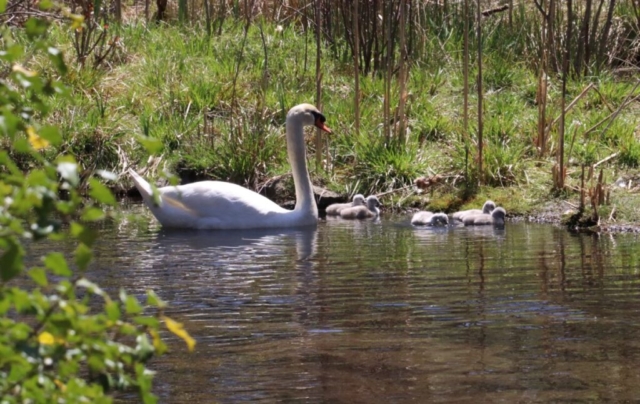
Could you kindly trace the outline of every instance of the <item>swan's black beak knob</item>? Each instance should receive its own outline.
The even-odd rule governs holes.
[[[326,118],[320,113],[314,113],[315,118],[315,122],[314,125],[319,128],[323,131],[328,133],[332,133],[331,129],[325,125]]]

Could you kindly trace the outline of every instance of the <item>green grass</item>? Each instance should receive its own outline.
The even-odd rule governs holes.
[[[145,166],[149,156],[134,140],[141,135],[156,139],[163,145],[161,153],[167,169],[187,173],[197,177],[231,181],[255,188],[267,178],[288,172],[283,121],[289,107],[301,102],[315,101],[315,42],[292,24],[279,33],[273,24],[264,23],[267,60],[257,25],[251,27],[244,49],[240,24],[226,24],[221,37],[207,38],[203,28],[166,25],[131,25],[114,28],[124,45],[108,67],[94,70],[75,67],[69,33],[65,27],[54,28],[53,34],[73,69],[65,79],[74,95],[72,104],[63,101],[53,106],[52,120],[62,128],[65,149],[74,151],[85,168],[123,169],[124,163]],[[416,177],[438,174],[457,181],[453,188],[446,184],[439,191],[442,206],[463,205],[484,198],[482,191],[472,199],[457,196],[467,168],[474,176],[477,128],[475,63],[470,71],[471,91],[467,160],[465,154],[462,109],[461,39],[455,30],[424,37],[424,51],[414,55],[407,87],[407,111],[408,133],[405,144],[385,140],[382,130],[382,105],[384,86],[382,75],[361,76],[361,134],[355,134],[351,61],[343,55],[344,44],[338,44],[337,58],[326,48],[322,60],[323,82],[323,110],[334,133],[329,138],[330,172],[325,172],[314,165],[314,141],[308,137],[310,168],[314,179],[331,189],[345,193],[379,193],[409,186]],[[498,25],[488,26],[484,47],[484,160],[482,176],[491,189],[526,189],[550,188],[552,154],[540,159],[533,143],[537,128],[536,73],[520,53],[535,46],[526,43],[525,27],[518,26],[511,32]],[[584,137],[584,131],[611,113],[606,105],[616,108],[631,92],[634,82],[605,73],[568,83],[567,104],[591,82],[595,83],[603,97],[591,90],[567,115],[566,145],[567,161],[594,163],[618,151],[620,155],[605,167],[611,171],[640,166],[639,118],[635,110],[625,109],[605,133],[606,124]],[[560,78],[550,77],[547,112],[549,121],[559,115]],[[420,199],[401,192],[388,198],[416,205]],[[550,134],[550,152],[557,150],[557,124]],[[396,81],[392,84],[393,106],[399,101]],[[530,211],[530,205],[520,204],[518,211]],[[31,62],[46,67],[46,62],[36,60]]]

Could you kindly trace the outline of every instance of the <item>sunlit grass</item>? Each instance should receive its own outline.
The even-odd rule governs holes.
[[[257,23],[250,28],[244,48],[242,26],[228,23],[220,37],[207,37],[201,27],[136,25],[117,27],[123,46],[120,57],[108,67],[96,70],[75,68],[68,33],[64,28],[55,29],[53,34],[66,52],[72,71],[65,79],[75,95],[72,104],[54,104],[53,120],[62,128],[65,146],[86,160],[86,166],[121,170],[124,160],[139,167],[146,165],[149,156],[134,140],[141,135],[161,140],[163,158],[171,169],[195,173],[207,178],[227,180],[253,187],[271,176],[289,172],[283,135],[286,110],[297,103],[315,101],[315,41],[293,24],[278,32],[273,24],[264,22],[264,45]],[[472,55],[469,131],[465,136],[462,113],[461,39],[455,31],[439,31],[423,38],[424,50],[413,56],[407,90],[407,141],[403,144],[384,139],[382,115],[384,77],[373,74],[360,78],[361,125],[359,135],[355,132],[353,76],[350,58],[323,49],[323,108],[334,133],[328,137],[329,161],[323,161],[328,173],[310,164],[312,175],[330,188],[347,194],[384,192],[409,186],[416,177],[439,173],[450,179],[472,174],[477,152],[476,66]],[[557,123],[550,132],[550,154],[541,159],[535,145],[538,108],[536,104],[537,74],[522,51],[536,46],[522,44],[530,28],[515,27],[513,32],[499,25],[488,26],[484,46],[484,153],[482,178],[492,187],[532,187],[532,167],[544,167],[549,178],[558,136]],[[583,133],[611,113],[631,93],[634,83],[605,74],[569,83],[567,104],[592,81],[601,93],[591,91],[567,113],[566,158],[576,164],[595,162],[619,151],[612,167],[637,167],[640,163],[640,144],[638,140],[638,115],[625,109],[611,125],[604,124],[587,135]],[[550,122],[560,113],[560,79],[550,76],[547,115]],[[442,196],[442,205],[467,203],[461,199]],[[396,82],[392,83],[392,107],[398,104],[398,88]],[[314,161],[313,139],[308,139],[310,163]]]

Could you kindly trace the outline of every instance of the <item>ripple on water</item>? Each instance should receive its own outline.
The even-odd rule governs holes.
[[[168,314],[182,321],[198,342],[195,354],[188,354],[180,342],[169,334],[171,353],[150,362],[157,374],[155,388],[161,402],[222,403],[282,401],[372,403],[405,402],[496,402],[603,401],[634,401],[640,396],[640,345],[638,341],[640,301],[637,235],[602,236],[573,235],[552,226],[508,223],[504,229],[479,228],[413,229],[407,217],[363,222],[332,219],[321,222],[317,229],[261,232],[164,231],[139,219],[102,228],[95,261],[88,275],[114,294],[123,286],[140,296],[152,288],[171,305]],[[29,248],[33,261],[50,247],[35,244]]]

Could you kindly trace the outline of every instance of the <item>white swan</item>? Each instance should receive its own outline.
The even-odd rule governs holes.
[[[356,206],[365,206],[365,197],[361,194],[355,194],[351,203],[335,203],[328,206],[325,211],[327,216],[339,216],[341,210],[346,208],[350,208]]]
[[[411,224],[417,226],[448,226],[448,216],[443,213],[435,213],[428,211],[421,211],[414,214],[411,221]]]
[[[472,209],[460,211],[453,213],[452,218],[455,220],[462,221],[466,215],[472,214],[476,215],[477,214],[490,214],[496,207],[495,203],[491,200],[487,200],[483,205],[482,210],[478,209]]]
[[[162,187],[157,190],[157,198],[155,202],[151,185],[134,171],[129,171],[137,188],[142,195],[145,203],[159,222],[165,227],[205,229],[243,229],[296,227],[317,225],[318,211],[306,165],[306,153],[303,126],[314,125],[328,133],[332,132],[325,124],[325,117],[311,104],[301,104],[289,109],[286,120],[286,136],[288,156],[291,165],[296,193],[296,204],[293,211],[287,210],[261,195],[248,189],[232,183],[216,181],[204,181],[183,185]]]
[[[480,225],[504,225],[505,221],[506,211],[501,207],[497,207],[489,214],[484,213],[478,214],[469,214],[464,217],[463,222],[465,226]]]
[[[375,195],[371,195],[366,198],[366,206],[357,206],[349,208],[344,209],[340,212],[340,216],[344,219],[361,219],[374,218],[378,217],[380,212],[378,207],[381,205],[378,199]]]

